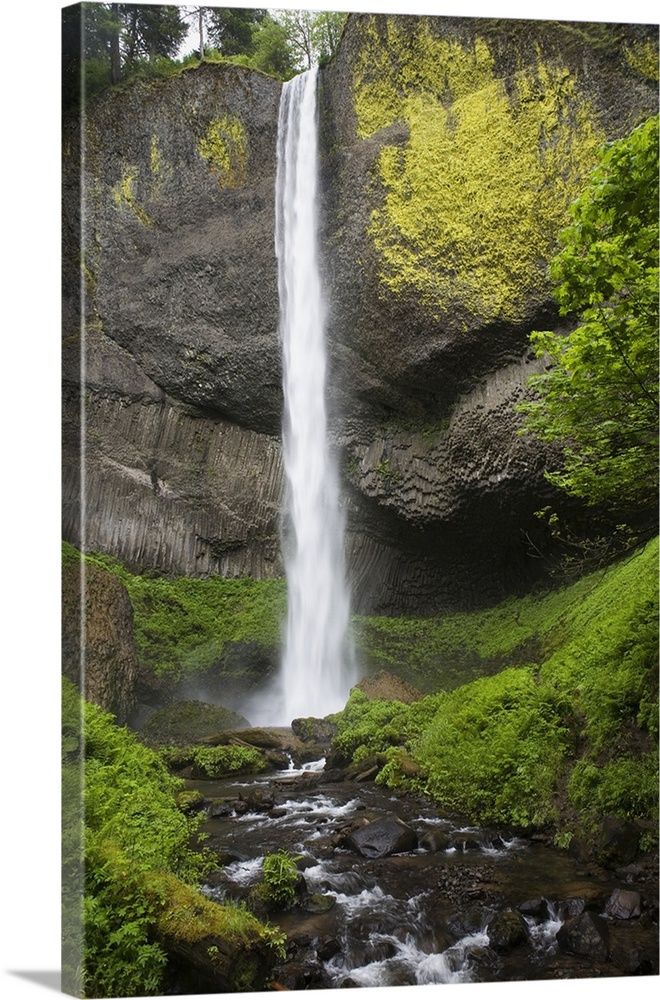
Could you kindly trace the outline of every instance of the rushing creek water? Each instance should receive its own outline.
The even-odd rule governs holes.
[[[209,846],[227,862],[203,890],[213,900],[244,899],[261,878],[263,856],[283,849],[298,855],[305,889],[297,904],[269,917],[289,935],[289,959],[275,973],[286,988],[311,989],[575,978],[627,975],[610,960],[562,952],[555,938],[563,920],[583,906],[602,913],[613,889],[635,883],[635,874],[625,877],[581,867],[564,852],[499,830],[466,826],[456,817],[439,815],[432,802],[409,796],[395,798],[368,782],[324,783],[321,762],[265,778],[243,781],[191,782],[212,802],[205,825]],[[414,829],[427,848],[380,858],[366,858],[337,844],[337,833],[362,818],[371,820],[394,814]],[[651,957],[652,971],[657,971],[657,928],[652,921],[613,921],[608,917],[611,949],[633,947]],[[509,909],[524,914],[525,940],[512,949],[494,948],[488,931],[495,916]]]

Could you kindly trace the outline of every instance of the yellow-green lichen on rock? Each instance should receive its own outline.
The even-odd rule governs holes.
[[[387,21],[387,37],[378,33],[373,19],[367,24],[352,83],[359,136],[366,137],[402,117],[408,125],[409,138],[406,146],[385,146],[378,159],[377,174],[383,188],[382,204],[372,213],[369,233],[380,256],[380,281],[393,293],[412,292],[439,318],[461,304],[483,322],[520,320],[531,288],[544,282],[548,259],[553,253],[557,234],[568,220],[568,205],[579,193],[604,137],[595,123],[595,117],[569,69],[556,60],[545,64],[539,50],[506,80],[495,77],[495,60],[485,39],[478,37],[471,43],[436,36],[423,18],[414,34],[400,32],[393,21]]]
[[[138,202],[135,191],[139,172],[139,167],[132,165],[124,165],[121,178],[113,187],[113,199],[118,208],[128,207],[143,225],[148,226],[152,225],[152,219],[143,207]]]
[[[208,162],[210,170],[217,176],[218,183],[221,188],[236,188],[242,186],[247,178],[248,143],[244,125],[237,117],[227,114],[211,121],[205,135],[198,143],[198,152]]]
[[[160,198],[163,182],[171,176],[172,172],[172,168],[166,161],[161,150],[161,146],[157,135],[153,134],[151,138],[150,153],[150,166],[151,174],[150,197],[152,200],[156,201]]]
[[[626,60],[630,66],[648,80],[658,81],[659,75],[658,47],[649,38],[629,46],[624,51]]]

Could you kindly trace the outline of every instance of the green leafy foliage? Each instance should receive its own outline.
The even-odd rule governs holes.
[[[166,958],[162,948],[152,940],[152,932],[159,913],[158,893],[151,884],[157,874],[174,873],[185,881],[195,882],[206,866],[204,856],[189,849],[190,838],[199,821],[186,816],[176,805],[174,797],[183,784],[170,776],[158,755],[138,742],[127,730],[116,727],[112,717],[92,704],[84,704],[85,739],[84,808],[85,835],[84,968],[85,994],[95,996],[159,995]]]
[[[192,944],[215,936],[243,957],[236,967],[236,988],[252,989],[257,968],[248,951],[263,942],[277,954],[282,953],[282,936],[278,929],[265,925],[243,907],[210,903],[194,888],[216,860],[189,846],[202,820],[176,801],[184,782],[170,776],[160,756],[139,742],[126,728],[116,727],[112,716],[83,701],[73,685],[65,679],[63,691],[63,758],[65,765],[65,788],[70,791],[73,803],[80,802],[82,786],[84,816],[70,809],[65,827],[65,886],[83,902],[81,941],[76,942],[83,970],[66,969],[66,983],[77,983],[76,992],[86,996],[162,996],[166,955],[158,940],[162,934]],[[84,761],[84,781],[75,764]],[[71,914],[66,930],[70,932],[76,914]],[[81,755],[83,732],[85,753]]]
[[[632,819],[657,814],[658,804],[658,764],[657,753],[653,752],[639,756],[627,755],[608,761],[601,766],[588,759],[577,762],[571,774],[568,787],[570,799],[587,821],[595,822],[604,815],[615,815],[623,818]]]
[[[263,857],[263,882],[256,887],[256,893],[259,901],[278,908],[284,908],[292,904],[295,898],[295,890],[298,879],[298,874],[296,863],[301,856],[294,856],[286,851],[281,851]]]
[[[257,773],[264,770],[266,766],[266,762],[262,754],[255,748],[242,746],[228,745],[213,747],[198,747],[194,748],[191,755],[194,765],[206,778],[217,778],[239,773]]]
[[[547,355],[552,367],[528,381],[537,398],[518,407],[526,416],[525,429],[545,441],[563,442],[563,470],[546,474],[555,485],[591,504],[607,504],[611,510],[627,512],[655,504],[658,490],[658,122],[656,116],[634,130],[627,138],[606,145],[586,191],[572,206],[573,223],[561,234],[563,248],[551,265],[551,275],[557,284],[555,293],[562,315],[577,315],[579,323],[571,333],[537,332],[530,337],[538,356]]]
[[[408,706],[396,701],[369,700],[363,692],[356,688],[351,691],[349,699],[344,710],[336,716],[339,731],[333,740],[333,748],[346,758],[356,763],[377,752],[382,752],[393,744],[399,744],[403,742],[408,716]]]
[[[546,823],[553,818],[552,803],[556,780],[569,745],[567,721],[569,706],[554,689],[538,684],[534,671],[528,668],[511,668],[491,678],[484,678],[451,693],[443,700],[431,722],[413,747],[413,755],[423,761],[429,775],[427,789],[442,805],[490,822],[510,822],[523,828]]]

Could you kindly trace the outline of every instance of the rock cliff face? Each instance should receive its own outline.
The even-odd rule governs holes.
[[[553,498],[542,476],[553,455],[518,435],[513,408],[538,362],[527,348],[529,331],[558,325],[546,272],[571,201],[581,189],[603,141],[619,137],[657,110],[657,89],[650,77],[655,36],[645,27],[351,15],[335,61],[322,72],[320,103],[322,135],[322,249],[329,295],[332,434],[341,459],[346,497],[348,558],[356,609],[363,611],[434,610],[492,601],[529,583],[539,569],[523,543],[534,527],[533,511]],[[64,536],[80,544],[78,443],[83,415],[86,545],[114,553],[129,564],[174,573],[270,576],[280,574],[279,521],[282,478],[279,438],[281,400],[274,220],[275,145],[280,84],[260,74],[229,65],[207,65],[174,78],[110,93],[88,109],[83,135],[84,391],[80,392],[77,267],[79,142],[74,129],[65,134],[65,415]]]
[[[80,150],[75,130],[65,134],[65,228],[67,274],[76,274],[77,240],[83,242],[86,320],[84,390],[80,407],[79,337],[76,325],[80,303],[75,279],[65,285],[64,533],[75,544],[81,543],[78,440],[84,415],[85,526],[87,546],[115,554],[130,565],[181,574],[272,575],[280,573],[278,514],[281,490],[279,433],[281,398],[273,197],[279,82],[233,66],[205,66],[170,80],[135,84],[100,101],[87,113]],[[82,222],[78,215],[75,176],[82,161]]]
[[[125,723],[135,706],[136,692],[140,671],[133,631],[133,611],[127,591],[121,581],[111,573],[91,565],[85,566],[84,599],[81,603],[80,565],[76,562],[64,566],[62,577],[62,673],[81,688],[83,679],[86,698],[116,716],[119,725]],[[82,633],[84,627],[84,662],[81,663]]]

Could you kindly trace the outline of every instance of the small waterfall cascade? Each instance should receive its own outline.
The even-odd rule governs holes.
[[[282,669],[279,713],[284,724],[299,716],[324,716],[343,707],[354,680],[354,658],[348,632],[350,601],[344,566],[344,520],[339,504],[338,471],[328,443],[326,403],[326,376],[325,307],[319,267],[317,241],[317,181],[318,177],[317,72],[314,68],[284,84],[279,111],[276,195],[276,233],[285,409],[283,431],[283,449],[286,480],[286,506],[289,513],[284,554],[288,593],[288,613]]]

